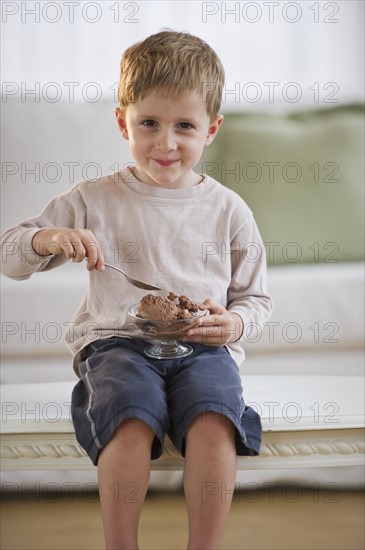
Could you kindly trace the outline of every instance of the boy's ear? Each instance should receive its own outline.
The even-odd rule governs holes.
[[[212,120],[208,129],[208,132],[205,145],[207,146],[211,144],[217,134],[220,127],[224,119],[223,115],[217,114]]]
[[[126,122],[126,121],[120,108],[119,107],[115,109],[115,115],[117,120],[118,126],[124,138],[128,140],[129,138]]]

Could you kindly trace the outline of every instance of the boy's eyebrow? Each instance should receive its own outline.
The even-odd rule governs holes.
[[[182,116],[178,115],[180,116],[176,116],[176,120],[194,123],[196,124],[197,122],[197,120],[190,115],[184,116],[185,115]],[[138,118],[149,119],[158,119],[159,117],[160,116],[151,113],[149,114],[145,114],[141,113],[143,114],[138,114]]]

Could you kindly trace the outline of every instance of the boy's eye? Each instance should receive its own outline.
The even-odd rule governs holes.
[[[178,126],[183,129],[188,129],[193,128],[192,124],[187,122],[180,122]]]
[[[149,127],[153,127],[157,124],[156,123],[154,120],[150,119],[146,120],[145,119],[142,123],[142,125]]]

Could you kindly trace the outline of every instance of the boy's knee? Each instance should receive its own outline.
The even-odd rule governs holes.
[[[216,444],[227,439],[225,438],[231,439],[234,435],[234,426],[229,418],[219,413],[213,412],[207,412],[198,415],[193,419],[189,427],[187,434],[188,437],[198,437],[201,441],[204,440],[213,444]]]
[[[114,438],[123,439],[123,441],[129,444],[144,442],[152,443],[155,434],[151,428],[143,421],[137,418],[128,418],[121,423],[116,429],[114,433]]]

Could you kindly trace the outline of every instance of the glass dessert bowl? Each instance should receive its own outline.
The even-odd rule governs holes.
[[[191,328],[196,325],[198,320],[207,314],[209,310],[197,310],[192,316],[185,318],[169,320],[161,320],[145,319],[138,314],[138,304],[129,308],[128,315],[131,320],[143,334],[152,339],[158,340],[158,343],[152,344],[146,347],[144,351],[145,355],[151,358],[158,359],[172,359],[184,357],[190,355],[194,349],[190,345],[180,342],[179,339]]]

